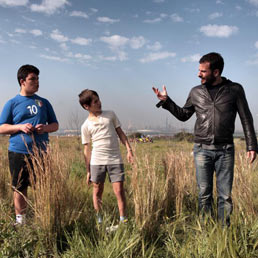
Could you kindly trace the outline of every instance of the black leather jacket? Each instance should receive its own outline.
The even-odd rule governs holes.
[[[195,124],[194,133],[196,143],[211,144],[222,144],[233,143],[233,135],[235,128],[235,121],[236,115],[238,112],[243,127],[246,140],[247,151],[253,150],[257,151],[257,141],[253,123],[253,119],[250,111],[248,105],[243,88],[240,84],[230,81],[223,77],[223,84],[212,101],[212,99],[205,85],[200,85],[195,87],[191,90],[186,103],[183,108],[178,106],[168,97],[166,101],[158,103],[165,109],[166,109],[172,113],[176,118],[182,121],[186,121],[196,112],[197,119]]]

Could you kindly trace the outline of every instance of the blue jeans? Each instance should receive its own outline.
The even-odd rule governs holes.
[[[218,218],[224,226],[224,218],[226,215],[226,224],[229,225],[230,223],[230,215],[233,209],[233,205],[231,195],[233,181],[234,169],[234,146],[225,146],[221,149],[212,150],[206,149],[200,144],[194,144],[194,157],[196,169],[196,175],[199,192],[198,200],[199,202],[199,211],[202,213],[208,213],[213,215],[212,204],[213,206],[213,199],[212,195],[213,189],[213,179],[214,171],[216,174],[217,204],[218,209],[217,214],[218,214]]]

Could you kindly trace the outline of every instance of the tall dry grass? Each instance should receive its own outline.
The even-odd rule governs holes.
[[[70,170],[69,157],[68,159],[69,153],[63,153],[60,149],[58,144],[48,148],[47,152],[39,152],[36,148],[31,156],[32,164],[32,168],[28,162],[31,182],[31,190],[29,196],[32,200],[28,199],[28,202],[34,214],[34,222],[41,229],[49,235],[49,239],[52,239],[67,227],[79,219],[85,211],[85,207],[88,201],[87,195],[84,195],[84,185],[80,183],[82,179],[78,179],[71,175]]]
[[[197,199],[198,191],[196,181],[195,168],[192,153],[184,145],[188,143],[181,143],[181,151],[170,150],[162,155],[152,155],[145,153],[136,157],[136,161],[133,170],[131,181],[131,187],[133,196],[136,221],[140,228],[148,232],[152,232],[162,224],[165,218],[173,216],[179,217],[183,213],[189,216],[194,216],[198,214],[197,207]],[[253,174],[257,169],[257,162],[251,165],[248,162],[246,158],[246,152],[237,148],[236,155],[234,181],[232,196],[234,202],[235,212],[241,212],[244,214],[257,215],[255,210],[254,193],[252,189]],[[216,199],[216,187],[214,187],[214,201]],[[216,185],[216,178],[214,172],[214,186]]]
[[[145,231],[154,233],[167,216],[176,215],[180,215],[183,209],[183,204],[186,196],[195,195],[196,188],[192,156],[186,152],[181,152],[169,151],[163,155],[163,159],[158,155],[151,156],[147,154],[144,154],[136,158],[131,179],[131,187],[134,201],[135,219],[140,228]]]
[[[254,178],[255,174],[258,168],[258,164],[256,160],[253,164],[249,163],[246,157],[246,153],[244,149],[238,149],[236,154],[235,169],[233,188],[232,194],[234,205],[236,212],[246,213],[250,215],[257,215],[255,208],[255,194],[252,188]]]
[[[127,171],[131,170],[125,184],[128,203],[128,213],[133,215],[129,219],[129,223],[112,234],[106,234],[105,225],[111,222],[117,214],[117,205],[113,196],[112,187],[105,187],[105,209],[112,211],[111,219],[108,216],[103,228],[97,230],[92,202],[91,191],[86,187],[85,168],[82,152],[77,150],[76,139],[61,138],[63,139],[52,139],[52,144],[47,152],[42,155],[35,154],[32,159],[36,180],[29,189],[28,197],[29,209],[29,223],[24,231],[25,237],[14,238],[21,235],[9,227],[11,220],[0,215],[0,255],[9,254],[5,257],[19,257],[9,255],[18,251],[26,258],[26,252],[31,254],[36,253],[49,254],[42,257],[223,257],[235,257],[255,257],[258,251],[257,228],[258,201],[254,202],[255,194],[254,188],[257,184],[257,161],[251,166],[247,163],[243,146],[237,143],[233,197],[235,209],[232,218],[232,226],[225,233],[216,221],[202,226],[196,212],[197,194],[194,163],[191,153],[191,144],[185,142],[177,143],[168,143],[164,141],[158,141],[152,144],[136,145],[135,165],[126,164]],[[1,157],[0,183],[7,189],[7,196],[11,193],[7,154],[7,150]],[[8,206],[0,206],[1,213],[13,214],[11,201]],[[57,244],[59,235],[63,235],[62,239],[65,243],[66,247],[54,248]],[[7,198],[1,193],[1,201]],[[123,148],[124,161],[126,155]]]
[[[0,198],[2,201],[11,200],[11,181],[9,169],[9,164],[8,160],[7,151],[4,147],[6,147],[7,141],[7,137],[1,136],[0,137],[0,146],[1,144],[0,151]]]

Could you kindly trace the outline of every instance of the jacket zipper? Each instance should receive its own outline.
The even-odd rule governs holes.
[[[223,85],[217,92],[214,98],[213,103],[213,138],[212,142],[214,145],[215,139],[215,128],[216,130],[215,121],[215,106],[216,100],[219,94],[225,87]]]

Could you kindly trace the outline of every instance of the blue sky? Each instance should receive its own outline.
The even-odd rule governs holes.
[[[87,112],[82,110],[78,103],[78,95],[83,89],[88,88],[98,91],[102,101],[103,109],[113,109],[121,120],[124,129],[134,126],[140,128],[146,126],[163,126],[167,121],[177,128],[192,127],[194,119],[185,123],[179,122],[165,111],[155,107],[157,100],[151,89],[153,85],[160,87],[165,84],[171,98],[182,107],[191,88],[201,82],[197,76],[199,58],[206,53],[215,51],[221,53],[225,61],[224,76],[243,85],[253,114],[256,127],[258,127],[258,29],[258,0],[199,0],[195,1],[183,0],[72,0],[0,0],[0,28],[1,84],[0,110],[6,101],[18,93],[19,89],[16,77],[17,69],[24,64],[32,64],[40,68],[40,89],[38,94],[49,99],[55,110],[62,128],[68,127],[74,117],[78,116],[80,121],[86,118]]]

